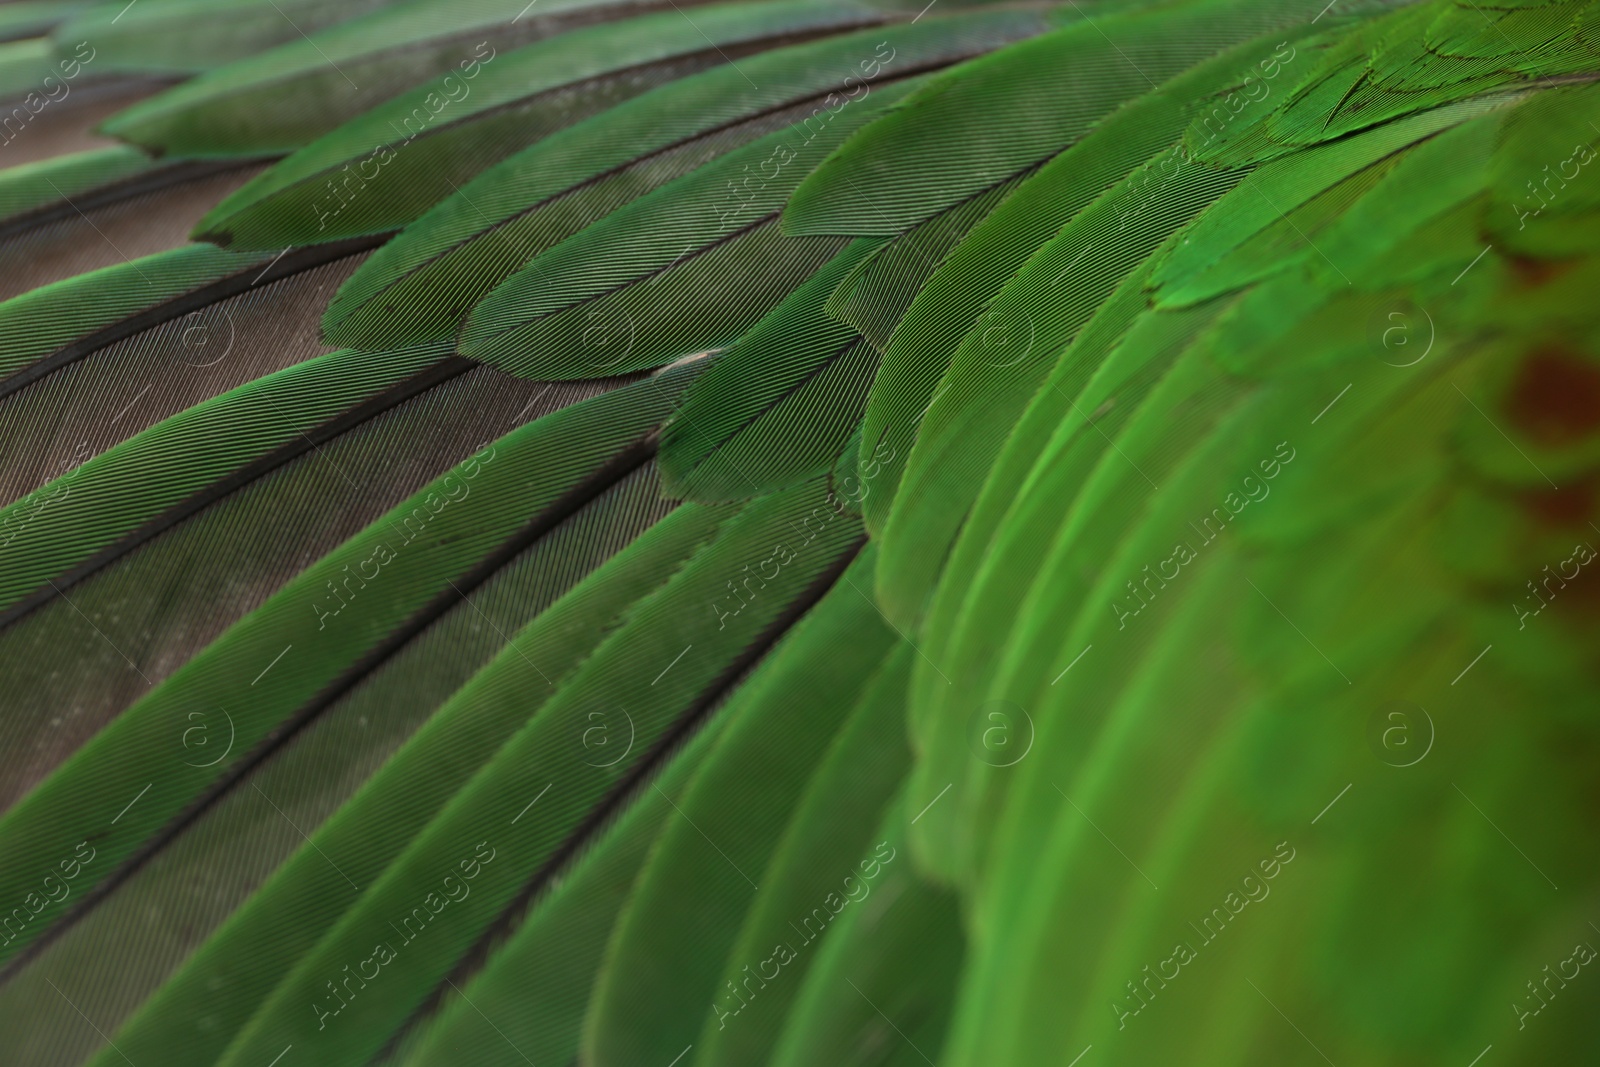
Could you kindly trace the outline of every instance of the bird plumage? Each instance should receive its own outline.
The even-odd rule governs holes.
[[[134,5],[0,4],[0,87],[21,99],[0,156],[54,123],[67,146],[0,171],[0,258],[16,267],[0,311],[0,658],[8,692],[0,753],[0,1064],[783,1064],[1439,1064],[1585,1062],[1596,1050],[1594,792],[1600,352],[1596,345],[1600,9],[1585,0],[1115,0],[1055,5],[425,1],[140,0]],[[27,102],[68,76],[79,102]]]

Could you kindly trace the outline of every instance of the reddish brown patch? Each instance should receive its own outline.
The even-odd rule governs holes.
[[[1561,489],[1530,491],[1519,494],[1527,513],[1541,525],[1553,528],[1584,528],[1594,512],[1597,489],[1596,479],[1592,475],[1581,480],[1563,479],[1566,483]]]
[[[1553,598],[1549,606],[1554,615],[1569,622],[1589,624],[1600,615],[1600,559],[1583,566],[1572,579],[1560,579],[1544,584],[1550,574],[1557,574],[1559,565],[1550,568],[1534,580],[1553,593]],[[1561,562],[1577,565],[1576,558],[1569,557]],[[1595,538],[1585,540],[1585,545],[1593,545]]]
[[[1576,265],[1577,261],[1572,259],[1541,259],[1524,256],[1510,256],[1508,260],[1513,277],[1519,286],[1527,288],[1541,287],[1567,273]]]
[[[1534,442],[1547,447],[1561,447],[1593,435],[1600,426],[1600,364],[1577,352],[1553,345],[1547,345],[1532,352],[1523,359],[1507,391],[1504,408],[1513,425]]]

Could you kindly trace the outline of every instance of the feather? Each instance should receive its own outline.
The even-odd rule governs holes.
[[[349,19],[382,8],[389,0],[202,0],[145,0],[137,6],[73,5],[84,9],[55,28],[56,42],[93,41],[100,72],[176,75],[188,75],[229,65],[271,47],[296,40]]]
[[[702,1059],[706,1064],[763,1062],[772,1056],[781,1031],[821,953],[842,936],[834,926],[841,912],[862,910],[875,891],[880,894],[873,909],[893,906],[893,883],[879,880],[885,869],[882,841],[869,837],[891,805],[910,759],[903,728],[905,684],[913,652],[898,641],[876,670],[813,773],[762,877],[768,888],[757,893],[727,959],[711,1012],[701,1031]],[[777,977],[767,979],[767,963],[777,966]],[[758,982],[749,986],[748,966],[756,972]],[[726,991],[730,984],[741,994],[730,999]],[[865,603],[865,595],[852,592],[858,603]]]
[[[265,922],[267,898],[251,899],[301,849],[339,887],[349,887],[306,842],[299,829],[313,835],[321,849],[338,845],[316,827],[334,814],[416,734],[459,687],[514,638],[525,655],[556,657],[555,647],[535,647],[519,625],[560,600],[582,578],[663,514],[656,481],[646,469],[628,476],[532,546],[444,615],[434,628],[396,654],[263,763],[59,938],[12,982],[2,1003],[11,1011],[26,1003],[57,1013],[71,1011],[44,981],[76,983],[75,1002],[95,1005],[98,1018],[125,1020],[116,1046],[132,1056],[156,1055],[179,1062],[210,1063],[254,1001],[280,972],[273,966],[307,929],[306,915],[291,911],[285,927]],[[179,742],[187,763],[200,764],[222,757],[232,732],[227,717],[215,711],[185,720]],[[259,568],[262,553],[243,534],[262,525],[291,536],[304,523],[281,498],[226,530],[231,549]],[[78,962],[109,944],[129,945],[140,965],[103,971],[95,989],[83,986]],[[412,419],[373,442],[389,451],[422,432],[448,438],[447,425]],[[477,387],[440,412],[460,424],[463,411],[492,412],[491,391]],[[97,1038],[62,1019],[48,1030],[55,1042],[91,1052]],[[343,529],[316,530],[330,549],[352,525],[358,529],[375,509],[354,500]],[[369,478],[349,449],[336,444],[325,451],[353,476]],[[233,964],[247,931],[255,931],[254,970],[241,971]],[[297,860],[277,875],[277,885],[314,869]],[[196,592],[212,591],[227,566],[214,566]],[[334,486],[307,485],[312,500],[327,500]],[[404,776],[392,778],[413,790],[434,777],[430,767],[422,783]],[[602,612],[606,606],[591,597],[578,602]],[[205,571],[197,552],[187,558]],[[73,599],[94,610],[77,592]]]
[[[788,636],[728,709],[728,722],[712,753],[682,795],[668,798],[675,809],[622,915],[599,976],[584,1037],[582,1058],[601,1067],[667,1058],[700,1037],[711,1013],[727,1025],[748,999],[759,999],[768,977],[757,970],[774,949],[765,942],[745,965],[736,964],[741,920],[760,899],[760,885],[780,873],[769,870],[780,840],[829,749],[853,726],[851,713],[895,638],[870,604],[849,586],[870,574],[870,555],[857,558],[844,578]],[[662,971],[672,971],[671,996],[663,996]],[[731,970],[726,987],[718,980]]]
[[[497,656],[429,712],[414,734],[305,842],[298,841],[292,856],[149,1003],[125,1031],[124,1048],[173,1056],[181,1048],[183,1063],[208,1063],[218,1057],[280,980],[347,914],[364,904],[361,892],[401,859],[412,838],[424,830],[594,653],[603,635],[620,627],[710,540],[734,512],[682,507],[628,545],[502,644]],[[603,733],[595,733],[593,763],[605,763],[611,756]],[[193,1010],[198,1003],[213,1025],[195,1028]],[[466,607],[460,623],[477,621],[483,608]],[[398,821],[393,806],[403,797],[408,815]],[[336,869],[325,862],[329,853],[344,858]],[[624,722],[609,724],[623,744]]]
[[[664,431],[659,461],[667,490],[676,496],[712,501],[745,499],[829,471],[858,419],[876,354],[852,329],[829,319],[824,305],[840,282],[875,249],[872,241],[859,241],[846,248],[731,346],[685,396],[684,401]]]
[[[384,6],[343,23],[215,69],[124,111],[105,125],[106,132],[160,155],[206,158],[268,155],[289,152],[308,144],[371,107],[435,77],[477,75],[504,50],[595,21],[652,7],[626,0],[547,0],[537,12],[523,18],[521,5],[508,0],[411,0]]]
[[[885,66],[878,32],[858,33],[772,51],[675,81],[548,137],[491,168],[408,227],[343,288],[329,308],[324,328],[336,343],[367,346],[452,338],[470,306],[535,256],[638,197],[757,138],[824,112],[829,92],[853,102],[880,90],[902,74],[947,64],[1025,34],[1038,23],[1034,17],[1007,12],[934,18],[896,32],[895,63]],[[766,88],[750,92],[746,75]]]
[[[882,17],[870,9],[801,3],[734,4],[706,7],[692,22],[671,11],[582,29],[498,55],[467,79],[464,72],[422,86],[374,108],[289,157],[222,202],[197,226],[198,237],[231,247],[278,248],[396,230],[486,168],[514,152],[588,116],[604,112],[643,92],[698,71],[769,43],[855,27]]]
[[[703,725],[606,834],[530,912],[524,923],[466,989],[459,992],[403,1058],[404,1064],[419,1066],[456,1063],[464,1056],[481,1065],[522,1063],[535,1056],[567,1062],[576,1056],[593,974],[598,970],[619,912],[626,906],[654,844],[668,820],[676,816],[671,799],[686,788],[721,735],[729,713],[725,707],[712,713]],[[482,1024],[489,1011],[500,1021],[488,1029]]]
[[[879,870],[875,906],[870,895],[860,907],[848,907],[819,949],[771,1062],[789,1067],[818,1062],[894,1064],[903,1067],[922,1062],[942,1044],[964,952],[958,901],[953,894],[920,880],[905,859],[904,842],[896,832],[906,820],[903,796],[886,814],[859,866]]]
[[[478,0],[334,3],[172,0],[76,5],[0,4],[0,80],[15,96],[0,157],[0,538],[0,1066],[350,1064],[1285,1064],[1583,1064],[1596,1049],[1584,902],[1592,896],[1595,488],[1600,462],[1600,193],[1592,181],[1600,34],[1589,0],[1106,0],[1057,6]],[[45,75],[74,86],[33,121]],[[434,110],[446,81],[473,91]]]
[[[857,536],[849,523],[830,523],[812,544],[793,549],[796,558],[769,587],[738,611],[753,610],[733,626],[722,626],[714,600],[740,569],[734,565],[791,533],[791,522],[827,508],[816,486],[802,486],[751,505],[700,555],[587,660],[546,710],[500,750],[444,812],[408,844],[403,856],[366,890],[361,902],[286,976],[221,1058],[222,1063],[260,1057],[262,1049],[298,1041],[340,1059],[376,1052],[383,1038],[451,969],[541,871],[572,847],[572,835],[588,833],[594,805],[628,787],[684,725],[694,722],[723,677],[737,677],[747,660],[767,643],[769,627],[816,596],[810,590],[851,555]],[[385,974],[392,994],[349,1002],[337,1011],[355,1010],[337,1025],[315,1026],[327,1016],[306,1010],[306,1004],[328,995],[324,988],[354,951],[368,957],[393,918],[437,905],[417,896],[417,870],[444,870],[467,857],[462,847],[474,828],[504,843],[486,845],[498,866],[485,865],[470,897],[441,912],[419,933],[400,932],[396,952],[418,935],[429,939],[425,952],[400,955]],[[629,753],[596,776],[594,763],[608,763],[610,754],[588,762],[569,758],[598,702],[600,709],[626,708],[636,741]],[[543,818],[517,825],[514,811],[548,786],[552,792]],[[685,638],[704,654],[685,658],[655,686],[659,663],[670,663]],[[588,677],[605,680],[600,693],[583,683]]]
[[[853,106],[849,100],[800,124],[765,136],[639,198],[533,259],[478,303],[466,320],[458,347],[461,354],[527,377],[576,377],[650,367],[734,340],[849,242],[836,237],[785,238],[776,222],[781,206],[810,163],[913,88],[915,79],[884,87]],[[689,300],[701,304],[697,314],[687,310]],[[759,273],[748,269],[757,260],[764,266]]]
[[[77,0],[19,0],[7,4],[0,11],[0,41],[10,42],[45,35],[54,27],[87,5]]]
[[[147,175],[157,167],[142,151],[126,146],[114,146],[8,167],[0,172],[0,226],[10,235],[38,223],[46,210],[59,207],[70,201],[90,208],[98,206],[94,195],[115,184],[126,188],[128,178]]]
[[[96,813],[81,798],[68,816],[53,815],[52,790],[80,791],[86,782],[108,802],[160,756],[162,724],[176,708],[216,703],[228,708],[240,734],[234,761],[169,778],[115,832],[95,836],[106,859],[94,882],[105,879],[154,835],[170,831],[170,821],[200,796],[212,794],[281,740],[292,719],[308,720],[359,677],[360,666],[451,605],[464,581],[469,589],[486,575],[485,554],[512,552],[642,458],[639,449],[690,372],[681,370],[665,380],[646,381],[535,423],[464,462],[279,590],[272,598],[104,731],[57,775],[0,819],[0,840],[9,851],[36,839],[48,846],[31,850],[46,855]],[[474,488],[492,498],[502,484],[516,485],[513,496],[502,497],[497,521],[487,522],[481,512],[446,506]],[[298,637],[309,655],[262,676],[270,660],[248,671],[261,649],[282,637],[286,653]],[[374,595],[355,597],[371,578],[364,562],[380,577],[390,560],[404,561]],[[559,457],[536,481],[524,483],[516,468]],[[32,933],[5,946],[8,959],[38,935]],[[239,674],[261,679],[240,691]],[[329,627],[328,620],[349,610],[351,615]],[[511,462],[493,465],[502,451]]]

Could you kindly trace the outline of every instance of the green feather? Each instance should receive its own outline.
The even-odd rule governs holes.
[[[903,795],[889,809],[873,837],[877,845],[862,852],[861,869],[877,868],[880,873],[873,895],[847,910],[822,943],[771,1062],[787,1067],[816,1063],[851,1065],[879,1064],[909,1067],[940,1056],[966,947],[957,897],[918,879],[901,836],[907,813]]]
[[[477,1064],[521,1064],[537,1056],[566,1062],[576,1056],[594,975],[598,971],[614,926],[664,825],[677,815],[670,799],[686,789],[725,729],[730,712],[726,707],[716,710],[611,829],[530,912],[528,919],[471,985],[452,998],[403,1062],[410,1067],[458,1063],[464,1055]]]
[[[476,75],[506,50],[603,17],[637,9],[623,0],[609,5],[601,0],[545,0],[534,17],[518,17],[523,6],[510,0],[405,0],[307,36],[298,35],[279,46],[216,69],[129,108],[105,123],[104,131],[161,155],[203,158],[274,155],[299,149],[381,102],[431,80]]]
[[[834,237],[791,239],[780,233],[776,216],[808,166],[878,112],[914,89],[915,79],[890,85],[857,102],[847,100],[795,126],[765,136],[635,200],[529,262],[476,305],[463,328],[458,348],[463,355],[526,377],[583,377],[655,366],[690,353],[727,344],[759,320],[789,292],[849,243]]]
[[[315,359],[253,382],[175,416],[72,469],[0,511],[9,550],[0,573],[0,609],[11,609],[49,587],[50,578],[70,573],[195,494],[286,445],[298,445],[302,435],[317,432],[319,426],[440,362],[438,349],[396,353],[339,352]],[[195,441],[210,438],[225,445],[196,455]]]
[[[429,212],[382,249],[341,290],[329,308],[323,328],[336,343],[366,346],[451,338],[470,306],[532,258],[621,206],[711,160],[827,107],[827,93],[837,92],[856,100],[883,90],[877,79],[951,62],[1026,34],[1038,18],[1024,13],[1000,12],[937,18],[897,30],[893,63],[883,64],[878,30],[768,52],[673,82],[551,136],[492,167]],[[744,78],[755,79],[762,88],[752,91]]]
[[[733,4],[703,7],[690,22],[674,11],[579,29],[496,56],[470,79],[457,74],[440,83],[429,82],[372,109],[290,156],[227,198],[196,227],[201,238],[234,247],[275,248],[396,230],[500,159],[590,115],[602,113],[643,92],[724,61],[726,50],[743,53],[773,40],[850,28],[883,17],[870,9],[802,1],[794,3]]]
[[[767,888],[757,893],[724,966],[712,1010],[697,1043],[702,1050],[696,1062],[708,1066],[766,1061],[773,1053],[786,1019],[798,1002],[809,973],[838,934],[833,932],[841,912],[862,910],[874,892],[880,893],[875,908],[894,905],[893,881],[879,880],[885,871],[870,835],[895,797],[910,759],[903,728],[905,686],[914,652],[898,642],[874,674],[808,784],[763,875]],[[757,982],[749,985],[746,966],[756,973]],[[778,976],[767,980],[769,962]],[[728,995],[729,984],[739,990],[740,996]],[[866,599],[852,591],[859,604]]]
[[[105,343],[108,338],[133,332],[141,324],[140,313],[149,314],[207,286],[232,278],[257,275],[273,258],[266,254],[229,252],[205,244],[193,244],[56,282],[0,303],[0,372],[15,387],[18,376],[50,369],[76,359]]]
[[[0,170],[0,226],[11,228],[26,224],[43,210],[61,204],[63,200],[88,203],[95,192],[133,177],[158,171],[158,165],[140,150],[124,146],[114,146],[65,155]]]
[[[143,0],[138,5],[78,4],[83,11],[57,27],[53,36],[60,46],[87,40],[95,45],[95,73],[188,75],[223,67],[276,45],[294,41],[347,20],[382,8],[392,0]]]
[[[124,1030],[120,1047],[173,1057],[182,1048],[181,1063],[213,1063],[287,971],[315,950],[319,940],[364,899],[360,893],[398,861],[413,837],[422,831],[595,651],[603,634],[620,626],[712,537],[735,511],[683,508],[659,523],[505,641],[500,653],[437,708],[397,752],[317,830],[145,1006]],[[212,1022],[202,1030],[192,1023],[197,1008]],[[470,608],[462,621],[483,618]],[[330,854],[342,858],[336,868],[326,861]]]
[[[1317,12],[1317,4],[1197,1],[1164,5],[1135,3],[1105,18],[1090,18],[1075,4],[1056,12],[1066,28],[1010,48],[939,77],[902,108],[845,145],[800,187],[785,214],[786,229],[795,234],[850,233],[892,235],[1040,164],[1081,138],[1112,110],[1214,54],[1263,33],[1286,31]]]
[[[624,627],[611,635],[554,696],[548,707],[505,745],[454,800],[365,892],[361,900],[279,983],[219,1062],[247,1062],[292,1043],[341,1060],[370,1054],[520,895],[525,885],[565,852],[572,834],[585,832],[595,806],[629,788],[635,775],[653,766],[659,744],[669,744],[709,691],[741,672],[740,658],[761,647],[762,634],[844,558],[854,549],[855,527],[841,520],[822,528],[818,540],[800,549],[772,586],[755,595],[734,626],[719,626],[714,601],[742,561],[763,552],[799,518],[828,508],[815,484],[767,498],[746,508],[690,566],[682,570]],[[471,853],[473,842],[491,840],[496,863],[486,863],[469,896],[441,911],[417,933],[415,925],[396,934],[388,924],[420,907],[437,908],[416,892],[421,875],[453,868]],[[386,935],[394,935],[397,958],[385,965],[390,995],[342,1002],[331,996],[325,1007],[341,1014],[335,1023],[307,1006],[329,995],[325,986],[350,958],[366,958]],[[626,710],[635,744],[616,762],[607,750],[589,760],[581,739],[594,711],[614,717],[615,710]],[[539,819],[516,822],[517,812],[548,787]],[[702,654],[683,658],[656,686],[651,684],[686,641]],[[404,952],[415,939],[424,939],[418,951]]]
[[[64,838],[83,839],[87,822],[101,823],[100,805],[112,805],[131,784],[135,794],[153,779],[146,773],[162,758],[170,718],[198,705],[227,707],[239,732],[235,763],[320,694],[419,612],[442,606],[452,580],[464,580],[486,554],[537,527],[540,515],[558,516],[566,499],[592,485],[596,472],[624,457],[648,435],[696,368],[690,368],[600,397],[524,428],[447,474],[286,585],[264,605],[123,715],[58,774],[0,820],[0,846],[53,856]],[[95,835],[105,861],[93,878],[99,881],[230,769],[232,763],[154,776],[159,785],[115,830]],[[388,582],[349,602],[337,596],[333,580],[348,581],[347,566],[361,575],[363,561],[381,569],[392,560],[401,563]],[[262,649],[274,644],[286,654],[298,640],[307,654],[261,676],[273,657],[257,663]],[[495,503],[492,518],[479,509],[448,508],[448,499],[474,489]],[[36,936],[42,924],[34,924],[24,938],[9,942],[4,951],[9,958]],[[52,797],[58,793],[78,796],[66,814],[56,812]],[[37,872],[17,868],[3,876],[20,884]],[[517,469],[526,464],[540,469],[541,477],[529,483]],[[260,681],[240,689],[240,676],[247,673]],[[331,614],[352,613],[330,626]]]
[[[850,328],[830,319],[824,306],[837,285],[875,249],[871,241],[858,241],[834,258],[728,349],[690,391],[664,431],[660,461],[667,491],[676,496],[705,500],[738,500],[828,471],[858,421],[876,353]]]
[[[88,0],[16,0],[0,8],[0,41],[12,41],[49,34],[50,30],[88,5]]]
[[[0,139],[29,138],[0,183],[12,298],[0,311],[0,682],[0,1066],[395,1064],[1225,1064],[1538,1065],[1594,1062],[1600,1046],[1592,945],[1595,539],[1600,533],[1600,184],[1600,5],[1589,0],[1121,0],[1053,5],[626,0],[145,0],[88,5],[0,3],[0,78],[14,101]],[[205,244],[174,248],[173,220],[204,217]],[[76,64],[71,101],[39,101]]]
[[[851,711],[895,639],[871,604],[849,587],[870,575],[870,554],[857,558],[843,579],[786,639],[728,709],[728,723],[715,749],[682,795],[668,798],[675,809],[622,915],[597,983],[584,1037],[583,1059],[600,1067],[668,1059],[696,1041],[712,1017],[739,1010],[738,985],[773,948],[767,943],[749,961],[739,958],[741,920],[761,901],[760,888],[784,872],[769,870],[785,831],[830,749],[850,733]],[[760,996],[751,985],[744,996]],[[847,655],[834,643],[842,638]]]

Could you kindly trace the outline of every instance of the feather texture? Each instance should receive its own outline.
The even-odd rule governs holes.
[[[140,0],[139,4],[0,3],[0,263],[0,681],[0,1067],[592,1064],[596,1066],[1351,1064],[1433,1067],[1591,1063],[1600,1044],[1593,930],[1595,536],[1600,534],[1600,184],[1600,5],[1590,0],[1104,0],[1031,5],[593,0]]]

